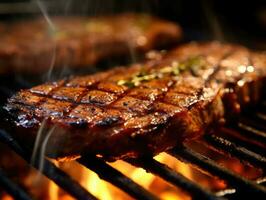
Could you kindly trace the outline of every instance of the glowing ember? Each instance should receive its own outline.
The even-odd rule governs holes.
[[[170,200],[180,200],[178,199],[187,200],[192,198],[182,190],[175,187],[165,181],[157,176],[146,172],[144,169],[135,167],[123,161],[119,160],[109,164],[116,169],[120,171],[134,181],[161,199]],[[58,167],[69,174],[74,179],[78,182],[91,193],[99,199],[110,200],[114,199],[119,200],[129,200],[133,199],[121,190],[120,189],[105,181],[100,179],[97,174],[86,168],[74,161],[57,164],[54,162]],[[175,158],[165,153],[161,153],[155,157],[155,160],[165,164],[174,170],[204,187],[207,189],[214,191],[218,191],[226,188],[226,184],[224,182],[205,174],[179,161]],[[36,171],[31,171],[24,181],[25,188],[28,188],[28,191],[34,198],[42,200],[46,199],[53,200],[74,200],[74,198],[69,195],[55,184],[53,182],[42,176]],[[260,175],[256,169],[244,165],[235,159],[230,158],[226,158],[220,154],[200,145],[199,148],[201,153],[215,160],[222,165],[232,170],[237,173],[249,178],[254,179]],[[9,195],[3,194],[0,199],[8,200],[12,199]]]
[[[82,170],[82,176],[81,185],[90,190],[91,193],[100,199],[111,200],[112,200],[111,194],[109,189],[108,188],[106,183],[100,179],[99,178],[97,174],[88,170],[84,168]]]

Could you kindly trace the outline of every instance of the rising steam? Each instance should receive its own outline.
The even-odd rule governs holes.
[[[47,132],[47,129],[45,128],[46,124],[46,120],[44,120],[41,124],[41,125],[37,133],[37,136],[35,142],[32,156],[31,161],[32,164],[38,167],[40,172],[42,172],[43,171],[45,154],[48,141],[50,137],[54,130],[54,127],[52,128]],[[40,9],[41,12],[48,26],[48,33],[52,36],[57,32],[56,27],[54,23],[52,21],[48,14],[48,12],[45,6],[41,0],[36,0],[36,3]],[[57,45],[55,40],[54,42],[54,46],[53,47],[51,61],[48,72],[47,71],[46,81],[50,81],[51,80],[51,76],[54,68],[56,56],[56,49]]]
[[[44,166],[44,162],[46,151],[47,145],[50,137],[54,131],[55,129],[55,127],[53,127],[48,131],[45,126],[46,126],[46,120],[44,120],[41,124],[41,125],[37,133],[37,136],[35,142],[31,159],[31,164],[37,167],[40,170],[38,171],[40,176],[43,171]],[[38,175],[38,179],[37,177],[36,180],[39,180],[40,177]]]
[[[50,36],[51,36],[55,35],[57,30],[55,25],[52,21],[48,14],[47,8],[45,7],[44,3],[40,0],[36,0],[36,3],[40,9],[41,13],[42,14],[44,18],[47,23],[48,27],[48,32]],[[45,78],[46,80],[44,81],[49,81],[51,80],[51,76],[54,68],[56,57],[56,50],[57,46],[56,39],[53,44],[53,49],[51,53],[52,53],[51,60],[51,62]]]

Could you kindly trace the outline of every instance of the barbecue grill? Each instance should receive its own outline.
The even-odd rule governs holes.
[[[157,161],[152,158],[129,159],[127,162],[142,168],[153,174],[162,178],[173,185],[182,189],[195,199],[239,199],[244,198],[248,195],[253,195],[260,199],[266,196],[266,189],[264,185],[266,182],[266,177],[263,176],[256,180],[252,181],[242,177],[220,165],[218,163],[187,146],[177,147],[167,153],[184,162],[191,164],[192,166],[227,182],[230,187],[224,190],[214,193],[205,189],[200,185],[188,179],[165,164]],[[265,126],[262,131],[258,128],[264,126],[266,113],[265,101],[260,106],[260,111],[256,111],[248,114],[244,113],[240,118],[236,125],[228,125],[219,130],[219,134],[208,134],[199,142],[204,144],[213,149],[236,158],[241,161],[265,170],[266,166],[265,148],[266,146],[266,131]],[[76,161],[98,174],[100,178],[109,182],[136,199],[158,199],[154,195],[120,172],[95,155],[84,155]],[[64,172],[57,167],[48,159],[44,159],[44,163],[42,173],[75,198],[80,199],[97,199]],[[0,171],[0,184],[7,192],[15,198],[27,200],[31,198],[24,190],[20,188],[7,177],[1,169]],[[0,129],[0,140],[28,162],[30,163],[31,153],[21,147],[8,131]],[[38,162],[32,164],[32,166],[38,169]]]
[[[265,172],[266,166],[266,157],[265,153],[266,145],[266,129],[265,124],[266,120],[266,103],[264,99],[256,108],[243,112],[236,123],[228,124],[215,132],[204,136],[198,143],[214,150],[222,153],[226,156],[230,156],[238,159],[239,161],[263,170],[262,176],[256,180],[251,180],[242,177],[230,170],[222,166],[216,161],[209,158],[204,155],[196,149],[188,145],[174,148],[167,153],[173,156],[177,159],[189,164],[194,168],[199,169],[204,172],[225,181],[229,187],[223,190],[214,193],[205,189],[199,184],[187,178],[175,170],[167,166],[167,163],[158,162],[154,158],[148,157],[137,159],[128,159],[126,162],[143,169],[155,175],[160,177],[171,184],[187,192],[187,194],[195,199],[240,199],[244,198],[248,195],[252,195],[259,199],[266,196],[266,188],[264,187],[266,182]],[[76,162],[97,173],[100,178],[112,184],[134,198],[139,199],[157,199],[157,197],[129,178],[97,156],[93,155],[84,155],[76,161]],[[43,164],[42,170],[40,172],[47,177],[72,196],[77,199],[97,199],[84,188],[69,175],[56,166],[53,162],[45,158]],[[39,158],[35,159],[35,163],[31,163],[32,152],[24,148],[12,137],[10,132],[4,128],[0,128],[0,141],[8,146],[15,152],[35,168],[39,170]],[[9,179],[0,168],[0,184],[2,188],[15,198],[22,199],[31,199],[30,195]],[[10,96],[13,92],[10,85],[7,87],[2,87],[0,92],[5,96]],[[20,87],[28,87],[22,84],[21,80],[14,80],[13,87]]]
[[[252,195],[258,199],[262,199],[266,197],[266,178],[265,174],[266,166],[266,128],[265,124],[266,120],[266,101],[262,100],[257,106],[251,110],[244,111],[236,122],[231,124],[227,124],[215,132],[208,134],[195,143],[221,153],[226,157],[233,157],[240,161],[263,171],[261,177],[255,180],[250,180],[241,176],[221,165],[215,160],[208,157],[190,145],[186,145],[172,149],[167,153],[179,160],[188,164],[194,168],[199,169],[203,172],[223,180],[228,184],[227,188],[217,192],[213,192],[205,189],[199,184],[187,178],[175,170],[167,166],[167,163],[162,163],[150,157],[146,157],[138,159],[129,159],[125,161],[139,168],[142,168],[148,172],[160,177],[174,186],[183,190],[194,199],[243,199]],[[159,199],[156,196],[113,167],[96,155],[82,155],[76,162],[93,171],[102,179],[110,183],[136,199]],[[44,158],[43,166],[40,172],[51,180],[71,196],[77,199],[98,199],[83,187],[69,175],[56,166],[51,160]],[[22,147],[16,140],[8,130],[1,126],[0,133],[0,141],[9,146],[9,148],[38,170],[39,168],[39,157],[32,164],[31,160],[32,152]],[[8,178],[4,171],[0,167],[0,185],[6,192],[16,199],[28,200],[32,198],[25,190]],[[0,84],[0,94],[4,96],[0,101],[1,104],[19,88],[28,88],[31,84],[16,77],[7,88],[10,78],[1,77]],[[206,35],[198,37],[198,32],[189,30],[186,39],[205,39]],[[25,4],[31,14],[36,14],[39,8],[31,2]],[[20,2],[15,8],[13,4],[11,12],[17,13],[21,11],[21,7],[24,3]],[[1,9],[6,19],[11,14],[10,9],[6,10],[2,6]],[[162,15],[167,14],[159,10],[158,13]],[[165,2],[161,7],[167,7]],[[0,111],[0,117],[2,117],[2,111]]]

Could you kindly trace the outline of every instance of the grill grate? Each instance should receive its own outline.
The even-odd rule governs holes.
[[[8,193],[12,194],[12,196],[16,199],[26,200],[30,200],[31,199],[28,194],[27,194],[7,177],[2,170],[1,168],[0,170],[0,183],[1,187],[7,191]]]
[[[44,159],[43,168],[42,173],[50,179],[54,181],[55,183],[66,191],[71,195],[76,198],[81,200],[90,199],[92,200],[97,199],[92,195],[85,189],[83,188],[67,174],[55,166],[53,163],[46,159]],[[6,131],[2,130],[0,130],[0,140],[4,143],[8,145],[14,151],[24,159],[28,162],[30,162],[31,156],[31,154],[26,152]],[[32,165],[34,166],[37,170],[38,168],[38,163]],[[13,195],[13,193],[10,194]]]
[[[256,195],[256,197],[265,197],[266,193],[266,189],[263,187],[258,185],[252,181],[250,181],[239,176],[223,167],[220,166],[210,159],[190,149],[186,148],[178,149],[176,148],[170,152],[170,154],[185,162],[192,163],[190,164],[194,165],[202,170],[222,179],[227,181],[230,185],[234,186],[237,190],[249,195]]]
[[[225,181],[229,184],[230,188],[214,193],[205,189],[198,184],[188,179],[179,173],[170,168],[164,164],[157,161],[152,158],[128,159],[127,162],[141,168],[162,178],[173,185],[178,187],[189,193],[194,199],[228,199],[243,198],[247,195],[252,195],[258,198],[266,198],[266,189],[263,185],[266,181],[266,177],[262,177],[256,181],[252,181],[242,177],[231,171],[221,166],[209,158],[191,149],[187,146],[172,149],[169,154],[182,161],[190,164],[206,173]],[[245,120],[240,119],[238,124],[234,126],[231,125],[223,128],[219,131],[224,133],[223,136],[216,134],[206,134],[200,142],[214,150],[236,158],[239,160],[265,170],[266,162],[265,152],[266,144],[266,130],[263,123],[259,123],[258,123],[250,118],[256,119],[257,113],[247,118],[245,115]],[[131,196],[137,199],[145,199],[149,200],[158,198],[145,189],[137,183],[124,175],[119,171],[112,167],[101,159],[93,155],[86,155],[77,160],[80,164],[97,173],[99,177],[109,182],[122,190]],[[97,199],[68,175],[57,167],[49,160],[45,159],[42,173],[55,182],[59,186],[75,198],[80,199]],[[0,130],[0,141],[6,144],[29,163],[31,154],[24,150],[12,137],[6,130]],[[21,199],[30,199],[26,193],[7,178],[0,169],[0,185],[6,184],[4,189],[14,197],[21,196]],[[38,164],[33,164],[33,167],[37,168]],[[260,111],[260,116],[266,115]],[[264,118],[259,119],[263,122]]]
[[[198,198],[203,199],[210,199],[208,200],[218,199],[215,195],[208,191],[207,191],[199,185],[191,181],[179,173],[176,172],[171,169],[167,166],[151,158],[148,159],[140,160],[133,160],[129,162],[133,164],[139,166],[152,173],[159,176],[165,180],[171,183],[176,186],[181,188],[190,193],[191,196],[198,199]]]
[[[129,178],[124,175],[120,172],[109,165],[102,160],[94,156],[89,156],[89,160],[88,158],[87,160],[88,156],[83,156],[77,161],[80,163],[98,174],[100,178],[109,182],[123,190],[129,194],[133,197],[137,199],[146,199],[144,200],[159,199],[157,198],[142,187],[136,183],[134,182]]]
[[[266,169],[266,158],[243,147],[228,140],[221,137],[217,137],[216,135],[207,135],[206,134],[205,139],[210,147],[211,146],[214,150],[220,150],[218,151],[228,155],[229,152],[229,154],[234,157],[238,157],[244,160],[252,165],[256,166],[260,168]]]

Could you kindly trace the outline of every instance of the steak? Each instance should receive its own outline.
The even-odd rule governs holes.
[[[38,132],[44,132],[44,137],[47,142],[46,155],[57,158],[73,158],[73,156],[88,153],[98,154],[109,160],[148,155],[153,155],[171,148],[175,146],[200,137],[205,133],[209,132],[226,119],[230,119],[227,115],[228,108],[231,114],[237,114],[243,106],[255,104],[260,99],[263,83],[265,79],[265,67],[266,55],[262,53],[256,53],[241,46],[211,42],[202,44],[196,43],[187,44],[177,48],[164,55],[159,54],[154,58],[143,63],[133,65],[128,68],[117,68],[93,75],[74,77],[56,82],[47,83],[27,90],[22,90],[9,99],[5,109],[13,126],[16,137],[29,145],[33,145]]]
[[[137,14],[126,13],[116,15],[90,18],[86,17],[57,17],[51,18],[52,25],[49,25],[44,18],[30,21],[25,21],[13,23],[0,27],[0,66],[2,73],[9,71],[25,73],[38,73],[48,71],[51,66],[61,69],[65,66],[70,67],[86,67],[97,63],[110,57],[125,55],[130,55],[134,50],[137,52],[144,52],[153,48],[160,47],[178,42],[181,38],[181,28],[176,24],[143,14]]]

